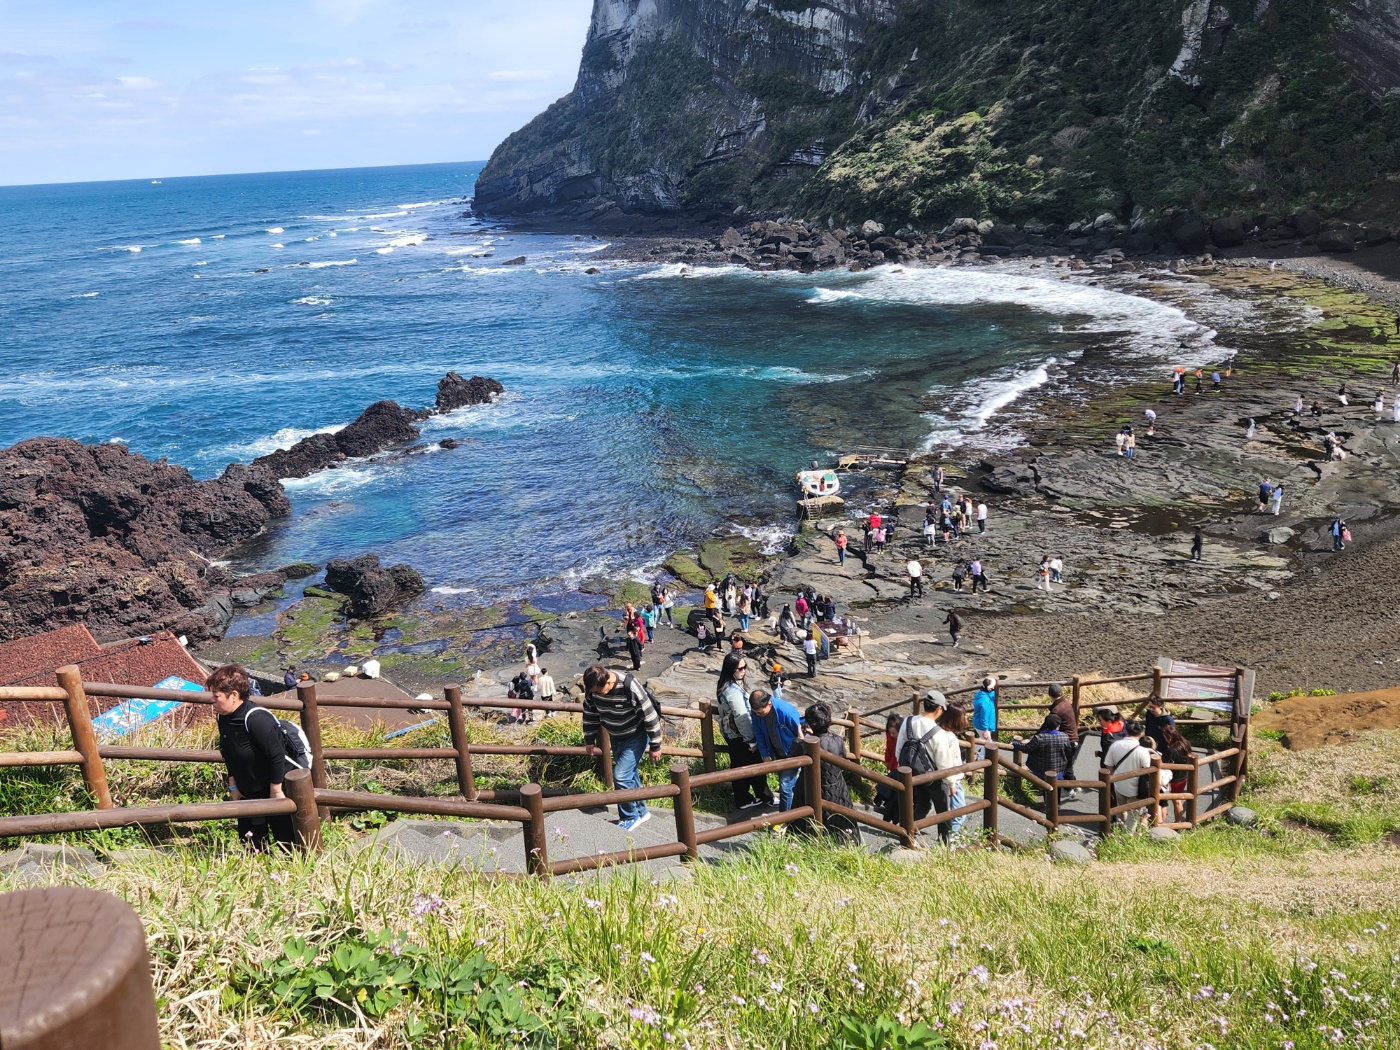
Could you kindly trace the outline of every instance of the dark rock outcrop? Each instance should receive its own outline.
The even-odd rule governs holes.
[[[489,403],[505,392],[503,385],[496,380],[476,375],[467,380],[457,373],[450,371],[439,381],[436,398],[436,408],[438,412],[449,412],[461,407]]]
[[[382,569],[378,555],[366,554],[352,559],[335,559],[328,563],[326,570],[326,586],[348,597],[350,614],[357,618],[365,618],[386,612],[402,600],[421,593],[426,587],[420,574],[405,563]]]
[[[328,468],[348,458],[362,457],[416,440],[421,434],[415,424],[428,417],[428,411],[408,409],[392,401],[384,400],[370,405],[356,420],[339,431],[314,434],[299,441],[289,449],[279,450],[254,460],[252,466],[263,468],[275,478],[301,478]]]
[[[85,623],[100,639],[165,628],[200,639],[220,631],[233,574],[211,568],[208,560],[259,534],[271,519],[287,514],[291,507],[278,481],[263,468],[235,463],[216,479],[198,482],[183,468],[135,455],[119,444],[89,446],[68,439],[37,438],[0,451],[0,640],[74,623]]]

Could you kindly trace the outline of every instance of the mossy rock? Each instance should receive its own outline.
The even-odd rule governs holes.
[[[692,587],[704,588],[712,579],[689,552],[678,552],[670,557],[664,564],[664,568],[680,581]]]
[[[316,585],[312,585],[305,588],[303,593],[307,597],[313,597],[343,601],[345,597],[330,589]]]
[[[716,538],[705,541],[701,546],[698,557],[700,566],[710,575],[710,579],[719,579],[732,572],[743,578],[757,577],[763,558],[751,541],[745,538]]]
[[[636,580],[620,581],[613,593],[615,599],[619,606],[629,603],[638,606],[650,604],[651,598],[650,586],[646,583]]]
[[[317,565],[307,562],[295,562],[281,567],[280,571],[286,575],[288,579],[303,579],[315,574],[320,570]]]

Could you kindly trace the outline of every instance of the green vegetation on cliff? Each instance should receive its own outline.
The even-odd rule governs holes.
[[[1331,43],[1335,15],[1328,5],[1307,0],[1229,3],[1229,27],[1177,76],[1170,71],[1184,45],[1179,0],[1126,0],[1112,5],[1056,0],[1011,5],[968,2],[905,5],[896,24],[879,32],[868,53],[870,78],[899,73],[914,85],[900,102],[844,143],[798,194],[799,210],[848,222],[876,215],[890,222],[932,227],[960,215],[1017,222],[1068,222],[1108,210],[1128,219],[1135,208],[1284,213],[1303,204],[1335,212],[1400,165],[1400,100],[1372,101]]]

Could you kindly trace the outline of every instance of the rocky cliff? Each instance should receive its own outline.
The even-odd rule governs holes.
[[[621,211],[707,215],[778,211],[836,225],[872,220],[928,230],[964,216],[1021,224],[1073,222],[1111,212],[1126,222],[1179,207],[1205,214],[1286,214],[1305,207],[1358,219],[1394,217],[1400,174],[1400,0],[1030,0],[1015,4],[989,0],[597,0],[575,89],[499,146],[478,183],[475,208],[488,216],[546,215],[598,221]]]

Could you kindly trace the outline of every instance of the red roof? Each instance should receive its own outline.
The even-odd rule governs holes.
[[[149,687],[173,675],[203,686],[208,675],[169,631],[158,632],[145,639],[133,639],[99,647],[85,627],[80,624],[0,645],[0,686],[57,686],[56,669],[69,664],[78,664],[83,681]],[[58,709],[57,704],[4,701],[0,703],[0,726],[52,717]],[[121,701],[103,697],[97,707],[103,711]]]
[[[86,627],[80,624],[68,626],[41,634],[0,644],[0,685],[13,685],[40,673],[50,673],[60,666],[83,661],[98,655],[103,651]],[[41,684],[55,684],[50,680]]]

